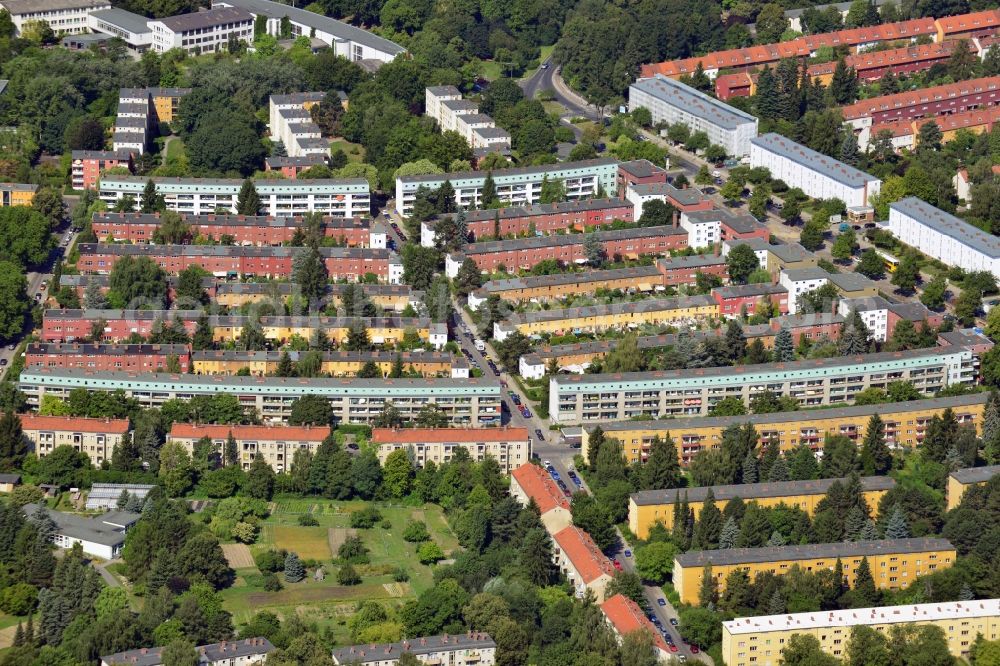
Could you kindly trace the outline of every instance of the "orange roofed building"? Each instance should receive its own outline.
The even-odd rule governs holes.
[[[554,545],[554,561],[575,590],[576,596],[582,598],[587,589],[592,590],[598,600],[605,598],[605,589],[615,573],[615,569],[610,560],[599,548],[588,533],[575,526],[569,526],[553,535]]]
[[[110,419],[61,416],[44,416],[29,413],[20,415],[23,435],[33,444],[36,455],[43,457],[51,453],[58,446],[69,446],[87,455],[95,466],[99,466],[105,461],[110,461],[115,448],[130,428],[129,421],[125,419]]]
[[[517,467],[526,463],[530,457],[531,441],[528,429],[515,427],[496,428],[413,428],[409,429],[377,428],[372,431],[371,442],[377,446],[377,453],[380,463],[384,465],[389,455],[398,449],[409,449],[414,464],[420,467],[432,460],[437,465],[451,460],[456,449],[465,448],[473,461],[480,462],[490,455],[498,462],[502,471],[507,474]]]
[[[571,525],[570,501],[545,470],[535,464],[526,463],[512,471],[510,489],[511,495],[526,507],[532,499],[539,508],[542,522],[549,534],[553,535]]]
[[[664,639],[652,624],[640,607],[632,600],[622,594],[618,594],[605,601],[601,606],[602,610],[618,638],[622,640],[626,635],[639,631],[645,630],[650,632],[658,658],[662,661],[667,660],[670,656],[667,645]]]
[[[289,471],[294,465],[294,453],[298,450],[305,450],[315,454],[321,443],[330,433],[330,429],[325,427],[295,426],[205,425],[201,424],[174,423],[167,438],[167,442],[178,442],[192,455],[198,440],[208,437],[219,454],[224,456],[224,446],[230,435],[235,439],[241,467],[245,470],[249,469],[255,459],[260,457],[277,472]]]

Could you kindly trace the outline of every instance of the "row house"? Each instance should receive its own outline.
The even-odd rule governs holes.
[[[427,378],[434,377],[468,378],[470,374],[470,364],[464,357],[437,351],[409,352],[393,352],[373,350],[364,352],[336,351],[322,352],[320,373],[334,377],[354,377],[368,363],[374,363],[383,377],[388,377],[396,363],[401,363],[409,377],[415,373]],[[275,375],[285,353],[294,364],[309,352],[288,351],[202,350],[191,352],[191,373],[207,375],[235,375],[246,371],[252,376]]]
[[[46,342],[70,342],[95,339],[99,342],[115,343],[125,341],[135,335],[145,338],[168,322],[175,327],[181,327],[189,337],[194,334],[198,320],[204,313],[199,310],[179,310],[175,311],[155,310],[107,310],[59,309],[45,311],[42,326],[41,339]]]
[[[186,345],[176,344],[153,345],[149,344],[34,343],[30,343],[25,350],[25,366],[31,366],[85,369],[107,371],[124,370],[142,372],[163,372],[168,370],[171,359],[175,359],[181,372],[189,372],[192,368],[190,351]]]

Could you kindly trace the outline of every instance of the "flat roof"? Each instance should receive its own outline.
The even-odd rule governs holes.
[[[723,628],[731,634],[764,634],[777,631],[787,631],[828,627],[866,626],[887,624],[924,623],[952,619],[957,620],[981,617],[1000,617],[1000,599],[981,600],[952,602],[934,602],[925,604],[856,609],[750,617],[745,617],[723,622]]]
[[[675,561],[683,567],[703,567],[707,565],[730,565],[827,558],[870,557],[886,554],[899,554],[938,551],[954,551],[955,547],[946,539],[925,537],[917,538],[893,539],[781,546],[777,547],[744,548],[692,551],[676,555]]]
[[[111,518],[113,522],[106,522],[104,515],[88,517],[52,510],[44,506],[43,508],[56,525],[57,533],[94,543],[113,547],[123,544],[125,540],[125,532],[123,528],[133,524],[141,518],[140,514],[121,512],[114,512]],[[29,517],[41,506],[37,504],[27,504],[22,507],[23,514]]]
[[[646,93],[674,107],[679,108],[712,124],[728,130],[734,130],[743,125],[750,124],[757,125],[757,118],[747,113],[722,102],[676,80],[658,74],[652,78],[639,79],[630,86],[629,98],[634,107],[635,103],[630,92],[634,89]]]
[[[847,483],[847,478],[826,479],[727,485],[641,491],[630,495],[631,501],[640,506],[653,505],[671,505],[678,502],[683,502],[686,497],[689,502],[702,502],[706,500],[710,490],[716,501],[723,502],[733,499],[777,498],[804,495],[825,495],[834,482]],[[893,478],[885,476],[860,477],[861,486],[864,491],[891,490],[896,484]]]
[[[595,158],[595,159],[534,166],[514,167],[489,171],[468,171],[439,174],[418,175],[401,177],[396,180],[405,183],[440,182],[466,179],[484,178],[491,174],[494,179],[505,177],[525,175],[539,175],[556,172],[583,169],[601,166],[616,166],[619,162],[613,158]]]
[[[963,485],[987,482],[1000,472],[1000,465],[987,466],[958,469],[951,473],[950,476]]]
[[[962,220],[915,197],[908,197],[890,204],[890,210],[912,218],[921,224],[933,230],[992,258],[1000,257],[1000,238],[978,228]]]
[[[623,162],[619,165],[619,169],[637,178],[647,178],[661,173],[665,173],[665,170],[646,159],[637,159]]]
[[[636,183],[628,185],[630,189],[640,196],[664,196],[678,202],[683,205],[695,205],[705,200],[705,197],[702,191],[695,187],[679,188],[669,183]]]
[[[830,178],[843,185],[858,188],[879,179],[858,169],[813,150],[775,133],[770,133],[751,139],[751,144],[790,160],[801,166]]]
[[[212,9],[156,19],[153,21],[162,23],[165,27],[174,32],[189,32],[195,30],[214,27],[232,22],[245,22],[253,20],[253,15],[247,10],[237,7],[217,7]]]
[[[824,279],[830,279],[830,274],[822,268],[816,267],[808,267],[810,268],[789,269],[782,271],[791,281],[802,281]]]
[[[113,8],[95,11],[90,14],[94,18],[116,26],[132,33],[140,33],[151,32],[148,23],[150,19],[140,15],[118,8]]]
[[[828,278],[835,286],[844,291],[856,291],[864,289],[868,289],[877,288],[877,284],[867,277],[859,273],[852,272],[846,273],[838,273],[828,274]]]

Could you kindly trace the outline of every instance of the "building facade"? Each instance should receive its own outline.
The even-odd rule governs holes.
[[[408,452],[414,465],[421,467],[430,462],[440,465],[451,460],[457,449],[464,449],[473,461],[480,462],[487,457],[494,458],[505,475],[529,461],[531,453],[531,439],[527,428],[514,428],[506,427],[473,429],[467,428],[374,428],[370,441],[376,448],[380,463],[384,465],[389,455],[395,451],[402,449]]]
[[[552,535],[553,543],[553,560],[574,590],[577,598],[583,598],[588,590],[592,592],[598,600],[604,600],[606,588],[615,574],[615,569],[610,560],[600,549],[586,531],[571,525]]]
[[[61,416],[42,416],[28,413],[21,415],[22,430],[38,457],[44,457],[60,446],[69,446],[87,455],[96,467],[100,467],[103,462],[111,460],[114,449],[129,430],[129,421],[125,419],[103,419]]]
[[[212,9],[153,20],[148,23],[153,34],[152,47],[156,52],[163,53],[172,49],[180,49],[194,55],[226,51],[230,43],[250,43],[253,39],[254,16],[244,9],[235,7],[217,7]]]
[[[533,501],[539,510],[541,520],[550,536],[572,526],[572,519],[569,498],[556,484],[548,472],[538,465],[526,463],[511,471],[510,495],[523,506],[527,506]]]
[[[915,197],[909,197],[891,204],[887,228],[899,241],[951,266],[956,266],[968,271],[986,271],[1000,277],[1000,239]]]
[[[84,33],[88,31],[88,18],[92,12],[110,9],[112,4],[107,0],[1,0],[0,8],[7,10],[15,27],[16,34],[20,35],[28,23],[45,21],[57,35]]]
[[[266,638],[256,637],[199,646],[195,648],[199,656],[199,666],[260,666],[265,662],[269,653],[276,649]],[[101,666],[163,666],[163,646],[152,648],[141,648],[101,657]]]
[[[187,345],[177,344],[150,345],[144,344],[133,344],[113,345],[72,343],[68,344],[48,343],[30,343],[25,350],[25,366],[35,366],[55,368],[70,368],[105,371],[165,372],[174,358],[181,373],[188,373],[192,367],[190,353]]]
[[[223,455],[228,438],[232,436],[236,442],[241,468],[248,471],[256,459],[262,459],[278,473],[290,471],[294,464],[295,452],[302,450],[314,454],[330,432],[329,428],[304,426],[281,426],[223,425],[175,423],[168,434],[167,441],[179,443],[191,455],[201,439],[208,438],[218,455]]]
[[[371,644],[334,648],[332,655],[333,663],[339,666],[397,666],[402,654],[411,654],[419,663],[431,666],[493,666],[496,662],[496,644],[488,634],[480,632],[471,632],[464,634],[413,638],[390,644]]]
[[[133,170],[131,156],[128,152],[102,151],[88,151],[74,150],[71,154],[72,161],[71,170],[71,182],[74,190],[94,189],[98,187],[101,174],[104,170],[120,167]]]
[[[959,506],[966,491],[972,487],[984,485],[1000,472],[1000,465],[987,466],[961,469],[953,471],[949,475],[946,491],[947,499],[947,510],[951,510]]]

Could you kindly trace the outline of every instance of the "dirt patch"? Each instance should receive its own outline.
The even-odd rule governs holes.
[[[262,592],[248,595],[247,599],[251,607],[257,607],[308,604],[330,600],[381,597],[382,586],[377,585],[344,587],[338,586],[322,586],[306,587],[290,586],[279,592],[274,593]]]
[[[16,631],[16,625],[0,630],[0,648],[7,648],[13,646],[13,641]]]
[[[346,540],[349,537],[357,535],[357,530],[352,528],[328,528],[328,537],[330,550],[335,556],[339,548]]]
[[[386,583],[382,585],[391,597],[400,597],[409,596],[411,593],[411,589],[409,583],[401,583],[396,582],[392,583]]]
[[[244,544],[222,544],[223,553],[230,567],[234,569],[255,568],[256,566],[250,550],[248,546]]]
[[[426,523],[426,518],[425,513],[422,509],[418,509],[411,512],[411,519],[415,521],[421,521]]]

